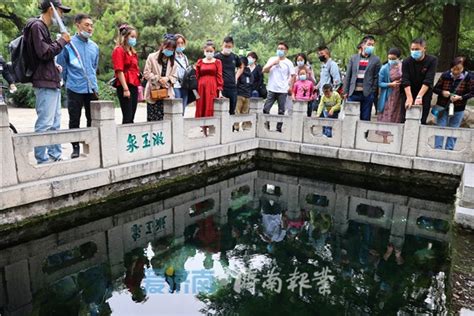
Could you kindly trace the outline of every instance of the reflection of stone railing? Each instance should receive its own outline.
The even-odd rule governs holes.
[[[164,121],[121,125],[115,123],[113,102],[97,101],[92,103],[92,128],[32,134],[22,134],[12,135],[8,127],[9,120],[6,105],[0,104],[1,157],[2,161],[1,188],[14,188],[18,185],[48,179],[54,180],[58,177],[90,172],[77,183],[91,182],[74,189],[61,188],[61,182],[56,182],[56,196],[66,194],[190,164],[199,161],[212,159],[259,148],[271,148],[278,149],[294,147],[296,152],[319,156],[404,167],[423,165],[422,170],[435,170],[439,172],[440,168],[427,168],[429,164],[443,165],[445,160],[469,163],[474,162],[474,131],[469,129],[451,129],[420,125],[421,108],[413,107],[407,111],[405,124],[397,124],[359,121],[359,103],[347,102],[339,119],[306,118],[306,102],[294,102],[292,115],[277,115],[263,114],[263,99],[250,99],[250,114],[230,116],[228,112],[228,99],[215,99],[215,116],[211,118],[183,118],[181,99],[164,100]],[[83,142],[85,149],[80,158],[42,165],[36,165],[32,154],[34,146],[71,142]],[[45,194],[40,194],[33,200],[25,200],[19,197],[9,197],[9,192],[1,193],[0,203],[9,198],[10,203],[0,204],[0,208],[11,207],[48,198],[46,193],[50,191],[50,187],[44,186]],[[434,148],[434,135],[457,137],[456,147],[451,151]],[[201,130],[201,126],[210,126],[207,137]],[[331,130],[330,136],[322,132],[327,129]],[[425,160],[421,158],[435,158],[439,160]],[[281,132],[276,129],[281,123]],[[76,182],[70,186],[79,186]]]

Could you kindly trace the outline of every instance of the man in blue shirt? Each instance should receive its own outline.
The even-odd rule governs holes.
[[[97,44],[90,39],[93,32],[93,22],[90,16],[83,14],[78,14],[75,18],[75,24],[78,32],[72,37],[71,44],[67,45],[58,57],[56,62],[63,67],[63,77],[67,91],[68,111],[70,119],[69,124],[69,129],[79,128],[82,109],[84,107],[87,120],[87,127],[91,127],[91,119],[90,102],[97,97],[98,88],[96,74],[99,57],[99,49]],[[80,147],[78,142],[72,143],[73,151],[71,158],[78,158],[80,154]]]
[[[323,86],[326,84],[331,84],[333,88],[333,91],[337,91],[342,84],[339,67],[336,62],[331,59],[331,54],[329,48],[326,46],[319,46],[318,49],[318,57],[321,62],[320,75],[320,80],[317,87],[319,90],[319,95],[322,96],[323,94]]]

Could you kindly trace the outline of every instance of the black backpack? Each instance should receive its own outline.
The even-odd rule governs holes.
[[[184,88],[190,90],[197,90],[198,88],[198,84],[196,74],[196,70],[195,70],[193,65],[189,65],[191,66],[188,66],[183,77],[181,84],[182,88]]]
[[[25,33],[28,32],[31,26],[35,20],[29,20],[22,32],[22,35],[10,42],[8,46],[11,58],[12,64],[11,68],[12,74],[16,82],[23,83],[27,83],[32,81],[32,77],[36,69],[37,65],[29,65],[29,56],[27,53],[27,44],[24,38]]]

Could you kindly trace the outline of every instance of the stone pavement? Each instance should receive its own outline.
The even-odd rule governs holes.
[[[9,105],[8,111],[10,122],[15,126],[19,133],[23,133],[34,132],[34,127],[36,119],[36,109],[11,107]],[[140,103],[137,108],[137,110],[135,118],[135,122],[146,122],[146,103]],[[67,129],[69,121],[69,116],[68,112],[66,108],[62,108],[61,113],[61,129]],[[192,104],[186,108],[185,117],[194,117],[195,108]],[[117,124],[121,124],[122,117],[121,108],[115,108],[115,119]],[[80,127],[86,127],[86,122],[85,113],[83,109],[82,113]]]

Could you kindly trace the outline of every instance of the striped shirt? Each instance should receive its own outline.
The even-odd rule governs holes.
[[[369,61],[369,59],[367,58],[361,57],[359,64],[356,82],[356,86],[355,91],[363,91],[363,83],[365,74]]]

